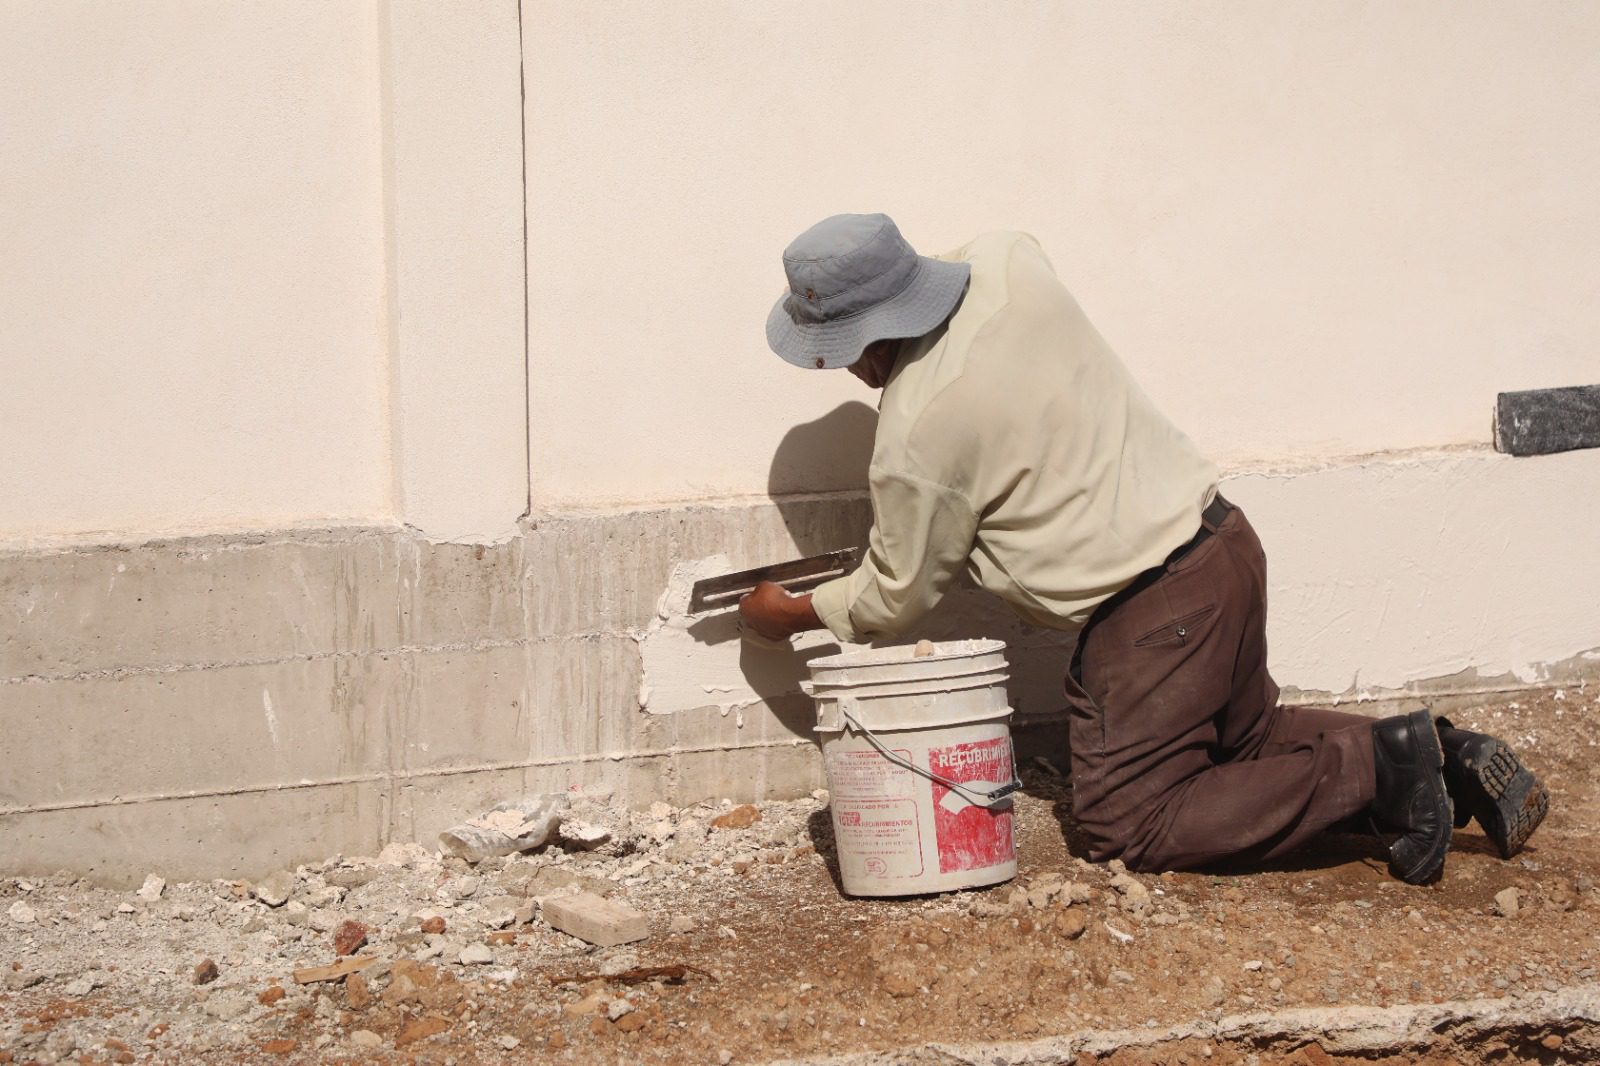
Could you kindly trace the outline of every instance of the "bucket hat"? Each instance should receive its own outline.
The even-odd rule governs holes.
[[[850,366],[859,359],[864,348],[876,340],[919,337],[938,327],[955,309],[967,285],[971,267],[917,255],[887,214],[841,214],[824,219],[797,237],[782,254],[790,290],[779,298],[769,315],[766,329],[769,346],[785,361],[805,368],[828,369]]]

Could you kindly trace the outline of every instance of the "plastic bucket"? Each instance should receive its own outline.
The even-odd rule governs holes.
[[[901,896],[982,886],[1010,880],[1017,873],[1012,794],[1017,786],[1009,727],[1004,643],[993,640],[967,640],[933,644],[931,654],[916,656],[916,645],[906,645],[812,659],[806,691],[813,697],[831,801],[830,809],[844,891],[855,896]]]

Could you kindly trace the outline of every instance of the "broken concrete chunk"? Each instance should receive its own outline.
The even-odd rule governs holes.
[[[459,959],[462,964],[471,965],[480,965],[489,964],[494,961],[493,951],[485,944],[475,943],[467,946],[460,952]]]
[[[134,894],[139,898],[147,902],[154,902],[161,897],[166,886],[165,880],[154,873],[147,875],[142,885]]]
[[[559,828],[569,800],[563,795],[551,794],[498,805],[489,811],[441,833],[439,838],[442,849],[450,854],[474,863],[490,858],[531,850],[548,842]]]
[[[18,924],[34,924],[37,920],[37,912],[25,902],[18,900],[11,905],[7,912],[11,920]]]
[[[596,823],[584,821],[569,821],[560,826],[560,838],[563,845],[580,850],[593,850],[610,841],[612,837],[611,830]]]
[[[425,849],[413,842],[394,842],[385,846],[377,857],[378,865],[411,868],[427,863],[431,857]]]
[[[251,887],[251,895],[270,907],[281,907],[287,902],[295,887],[295,875],[285,869],[273,872]]]
[[[643,939],[649,936],[648,919],[644,914],[625,904],[586,892],[575,895],[550,899],[543,904],[543,919],[554,928],[596,945],[607,947]]]

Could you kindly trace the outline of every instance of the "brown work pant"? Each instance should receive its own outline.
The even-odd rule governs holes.
[[[1279,689],[1266,669],[1266,563],[1261,544],[1243,512],[1235,507],[1161,577],[1085,627],[1067,681],[1075,817],[1089,838],[1091,859],[1119,858],[1135,870],[1191,869],[1226,859],[1265,860],[1285,854],[1340,820],[1365,811],[1376,790],[1370,718],[1347,713],[1277,706]]]

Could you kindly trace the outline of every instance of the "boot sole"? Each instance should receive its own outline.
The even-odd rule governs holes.
[[[1450,827],[1454,818],[1454,812],[1443,775],[1444,752],[1434,725],[1426,710],[1412,713],[1412,731],[1427,767],[1433,770],[1435,811],[1440,827]],[[1404,864],[1397,858],[1391,845],[1390,873],[1405,883],[1417,885],[1430,883],[1439,879],[1442,875],[1452,835],[1446,828],[1423,854]]]
[[[1503,859],[1509,859],[1518,854],[1548,813],[1549,793],[1536,776],[1524,766],[1507,745],[1492,736],[1482,736],[1462,747],[1459,761],[1466,772],[1466,781],[1473,795],[1468,806]]]

